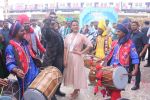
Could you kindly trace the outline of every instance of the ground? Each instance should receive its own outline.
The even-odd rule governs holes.
[[[125,98],[129,99],[130,100],[150,100],[150,91],[149,93],[150,89],[150,67],[146,68],[142,66],[146,63],[144,62],[142,62],[141,67],[142,78],[141,81],[140,89],[136,91],[132,91],[131,88],[134,84],[134,76],[130,85],[129,83],[125,89],[126,90],[122,92],[122,97]],[[89,89],[81,90],[79,97],[74,100],[104,100],[105,98],[104,99],[100,93],[95,96],[93,93],[93,88],[94,87],[90,86],[87,88]],[[58,97],[57,95],[57,99],[60,100],[71,100],[70,95],[70,94],[73,90],[72,88],[64,87],[62,83],[61,91],[65,93],[66,93],[66,97]],[[87,68],[87,77],[88,75],[89,70]],[[11,77],[9,78],[13,78],[15,77]]]
[[[150,67],[146,68],[142,66],[146,63],[144,62],[142,62],[141,67],[142,78],[141,81],[140,89],[135,91],[132,91],[131,88],[134,84],[134,78],[133,76],[131,84],[128,84],[125,90],[125,91],[122,92],[122,97],[125,98],[129,99],[130,100],[150,100],[150,91],[149,93],[150,89]],[[104,99],[101,94],[99,94],[95,96],[93,93],[93,87],[91,86],[89,86],[88,89],[85,90],[81,90],[80,95],[74,100],[104,100]],[[62,85],[61,91],[65,92],[67,95],[68,96],[61,98],[63,97],[57,97],[58,100],[71,100],[70,95],[70,94],[73,90],[74,89],[65,87]],[[88,70],[87,73],[88,75]]]

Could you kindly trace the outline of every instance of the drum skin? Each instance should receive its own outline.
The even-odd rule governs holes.
[[[30,100],[34,99],[37,100],[38,96],[40,96],[42,93],[43,97],[41,98],[45,97],[45,99],[44,100],[50,99],[52,97],[60,83],[61,83],[62,79],[62,75],[61,72],[55,67],[52,66],[48,67],[41,71],[38,75],[30,85],[24,95],[25,100]],[[31,98],[29,98],[32,93],[35,95],[35,99],[34,96],[31,96]]]
[[[103,73],[102,78],[102,82],[103,86],[113,89],[120,89],[120,90],[125,88],[128,82],[128,77],[126,69],[123,67],[119,66],[117,67],[103,67],[102,70]]]

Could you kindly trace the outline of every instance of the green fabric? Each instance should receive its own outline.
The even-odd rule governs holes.
[[[73,18],[71,17],[69,17],[65,19],[67,20],[65,21],[69,22],[73,21]]]
[[[1,51],[4,47],[0,42],[0,49]]]

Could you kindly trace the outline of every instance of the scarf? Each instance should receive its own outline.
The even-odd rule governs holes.
[[[20,44],[13,40],[10,40],[10,43],[14,48],[18,56],[18,59],[21,64],[22,65],[18,67],[22,67],[21,68],[25,74],[28,72],[29,66],[29,59],[24,50],[20,45]],[[35,58],[35,56],[32,50],[33,49],[30,49],[29,45],[28,47],[29,51],[32,57]]]
[[[128,41],[130,38],[130,34],[129,33],[127,34],[122,38],[118,40],[118,44],[121,45]]]

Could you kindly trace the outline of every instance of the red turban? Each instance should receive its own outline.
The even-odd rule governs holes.
[[[20,14],[17,18],[17,22],[18,21],[23,25],[25,23],[30,23],[29,17],[27,15],[23,14],[21,16]]]

